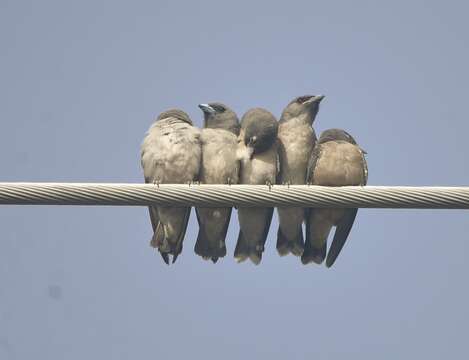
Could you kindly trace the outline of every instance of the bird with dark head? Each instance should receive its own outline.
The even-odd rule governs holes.
[[[308,162],[316,142],[316,135],[312,126],[319,110],[319,106],[324,97],[323,95],[306,95],[297,97],[290,102],[283,111],[279,124],[278,136],[279,140],[279,155],[281,168],[278,180],[278,184],[296,184],[300,185],[306,183],[306,174]],[[279,218],[279,227],[277,235],[277,250],[281,257],[290,253],[296,256],[301,256],[304,245],[302,225],[304,218],[304,209],[297,207],[277,207]]]
[[[201,158],[201,152],[200,133],[198,129],[192,126],[192,121],[186,113],[177,109],[170,109],[160,114],[147,132],[141,147],[141,162],[146,183],[183,183],[195,181],[199,173]],[[158,249],[165,263],[169,264],[169,255],[172,255],[172,262],[174,263],[182,250],[182,245],[186,231],[190,213],[190,207],[172,207],[150,206],[149,210],[152,227],[154,233],[150,244]]]
[[[322,133],[311,155],[308,167],[307,182],[313,185],[332,186],[349,186],[353,185],[360,186],[366,185],[368,176],[367,164],[365,158],[365,153],[357,144],[354,138],[344,130],[338,129],[329,129]],[[347,209],[312,209],[307,210],[306,221],[306,239],[304,251],[301,259],[303,264],[314,262],[320,264],[326,258],[327,268],[333,265],[345,243],[352,227],[358,210],[357,208]],[[332,243],[326,257],[327,247],[327,238],[333,226],[336,227]]]
[[[341,141],[350,143],[356,145],[357,143],[353,137],[348,133],[345,130],[333,128],[334,129],[329,129],[322,132],[317,144],[323,144],[329,141]]]
[[[319,110],[319,106],[325,95],[305,95],[303,96],[297,97],[291,101],[283,111],[281,117],[280,121],[281,123],[289,121],[292,119],[303,121],[312,125]]]
[[[159,115],[156,120],[157,121],[163,120],[177,122],[182,121],[187,123],[191,125],[193,125],[192,121],[187,113],[179,109],[169,109],[159,114]]]
[[[278,122],[272,114],[266,110],[259,108],[255,108],[250,110],[243,116],[241,124],[243,131],[243,140],[248,152],[250,159],[255,154],[259,154],[266,151],[271,148],[274,142],[276,142],[278,133]]]
[[[269,111],[259,108],[255,108],[248,111],[242,118],[238,149],[238,157],[241,162],[241,184],[270,185],[274,184],[277,176],[279,163],[277,149],[277,141],[278,123],[274,116]],[[273,212],[273,208],[264,207],[256,208],[245,208],[239,207],[238,212],[240,230],[234,255],[239,263],[249,258],[256,265],[260,263],[271,222]]]
[[[214,102],[206,104],[198,104],[199,108],[203,111],[204,117],[204,128],[220,129],[224,129],[232,132],[239,136],[239,131],[240,127],[238,118],[234,111],[224,104],[219,102]]]
[[[202,153],[202,159],[199,178],[201,183],[208,184],[238,184],[239,172],[239,162],[236,157],[237,139],[239,132],[239,122],[235,113],[225,105],[220,103],[211,103],[209,104],[200,104],[199,108],[204,112],[204,128],[201,133]],[[216,263],[220,257],[224,257],[226,253],[225,239],[231,216],[232,207],[218,208],[207,208],[197,207],[196,212],[199,225],[199,231],[194,250],[202,258]]]

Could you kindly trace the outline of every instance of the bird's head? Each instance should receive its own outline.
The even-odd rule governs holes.
[[[199,104],[198,107],[203,111],[204,117],[204,128],[213,128],[224,129],[232,132],[238,136],[240,127],[238,118],[236,114],[228,107],[224,103],[214,102],[213,103],[203,104]]]
[[[278,123],[273,114],[264,109],[259,108],[255,108],[248,111],[243,117],[241,122],[241,126],[243,130],[243,140],[246,146],[250,160],[256,154],[262,153],[272,147],[277,138],[278,130]]]
[[[170,109],[163,112],[158,116],[157,121],[164,120],[162,119],[172,118],[183,121],[191,125],[193,124],[188,114],[181,110],[177,109]]]
[[[334,129],[329,129],[322,132],[318,141],[318,144],[322,144],[331,141],[342,141],[350,143],[355,145],[357,144],[354,138],[347,132],[345,130],[332,128]]]
[[[303,117],[308,123],[312,124],[319,110],[319,105],[324,98],[324,95],[306,95],[297,97],[290,102],[284,110],[281,117],[281,121],[287,121],[293,118],[298,118]]]

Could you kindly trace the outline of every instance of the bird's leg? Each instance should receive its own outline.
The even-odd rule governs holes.
[[[157,186],[157,189],[159,189],[159,185],[160,183],[159,179],[157,179],[152,183]]]
[[[227,182],[227,183],[230,187],[232,183],[231,177],[228,177]]]
[[[272,183],[269,179],[268,181],[267,179],[266,184],[269,188],[269,191],[271,191],[272,185]]]

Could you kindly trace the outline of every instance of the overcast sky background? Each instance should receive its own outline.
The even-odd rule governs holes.
[[[469,61],[467,7],[463,1],[353,1],[223,2],[117,1],[0,1],[0,181],[117,182],[142,182],[139,148],[144,134],[158,113],[172,106],[186,110],[198,126],[203,125],[198,103],[219,100],[231,106],[240,116],[251,107],[265,107],[278,116],[292,97],[310,93],[327,94],[315,123],[317,132],[335,126],[347,129],[368,152],[369,185],[469,185],[468,106]],[[197,231],[195,215],[191,217],[183,252],[174,266],[168,267],[150,246],[151,228],[146,207],[52,207],[1,206],[0,211],[0,359],[182,359],[299,358],[331,359],[462,358],[467,357],[469,213],[461,210],[360,210],[349,240],[334,267],[304,266],[294,257],[279,258],[275,250],[277,221],[274,217],[262,265],[237,264],[232,257],[239,227],[234,215],[227,238],[228,256],[214,266],[192,253]]]

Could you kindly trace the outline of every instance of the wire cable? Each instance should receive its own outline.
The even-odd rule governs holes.
[[[177,207],[182,206],[219,207],[229,206],[244,207],[285,207],[290,206],[324,208],[398,208],[431,209],[469,209],[469,187],[414,187],[392,186],[355,186],[333,187],[301,185],[238,185],[154,184],[78,183],[39,183],[12,182],[8,183],[0,183],[0,205],[91,205],[120,206],[141,206],[156,205]]]

